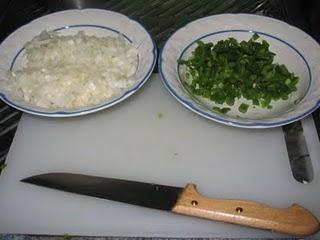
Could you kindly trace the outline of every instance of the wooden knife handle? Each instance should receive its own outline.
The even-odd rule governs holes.
[[[265,229],[287,234],[301,236],[306,236],[311,235],[319,231],[320,226],[318,220],[307,210],[299,205],[295,204],[287,208],[273,208],[264,204],[249,201],[239,200],[228,200],[208,198],[203,196],[198,193],[194,184],[188,184],[184,189],[179,198],[176,204],[172,209],[172,212],[192,216],[242,225],[257,228]]]

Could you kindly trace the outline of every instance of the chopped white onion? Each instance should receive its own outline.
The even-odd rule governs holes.
[[[86,35],[82,30],[71,36],[61,36],[54,32],[43,32],[25,45],[25,63],[23,67],[17,71],[11,72],[9,82],[9,89],[16,93],[26,101],[37,106],[45,108],[54,108],[67,109],[92,105],[100,103],[113,97],[120,93],[120,91],[133,85],[136,81],[134,77],[138,63],[137,50],[131,45],[127,44],[121,35],[117,38],[111,37],[99,37]]]

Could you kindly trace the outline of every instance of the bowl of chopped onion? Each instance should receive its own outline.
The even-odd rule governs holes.
[[[320,59],[320,47],[318,43],[300,29],[290,26],[286,23],[270,18],[256,15],[244,14],[223,14],[203,18],[190,23],[173,34],[165,44],[159,56],[159,67],[162,81],[171,94],[186,107],[196,113],[208,119],[231,126],[247,128],[267,128],[281,126],[302,119],[318,108],[320,104],[320,70],[318,66]]]
[[[137,22],[121,14],[110,11],[94,9],[87,9],[83,10],[69,10],[55,13],[39,18],[15,31],[4,40],[0,46],[0,56],[3,60],[0,64],[0,98],[8,104],[22,111],[32,114],[51,117],[62,117],[77,116],[95,112],[108,108],[124,100],[140,89],[151,75],[157,59],[157,50],[154,42],[149,33]]]

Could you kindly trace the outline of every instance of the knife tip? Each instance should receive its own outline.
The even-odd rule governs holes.
[[[44,175],[45,176],[49,174],[39,174],[41,175],[36,175],[28,177],[25,178],[20,180],[20,182],[35,184],[35,182],[42,179]]]
[[[29,183],[34,183],[36,181],[44,179],[55,175],[60,175],[64,173],[45,173],[43,174],[35,175],[28,177],[25,178],[20,180],[20,182]]]
[[[26,177],[28,178],[21,179],[20,182],[27,183],[32,183],[32,181],[33,177]]]

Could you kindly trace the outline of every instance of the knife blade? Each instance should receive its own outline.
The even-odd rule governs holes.
[[[198,192],[195,184],[188,184],[184,187],[176,187],[118,179],[68,173],[47,173],[26,178],[21,180],[22,182],[64,191],[73,193],[136,205],[143,207],[169,211],[174,213],[230,223],[251,227],[269,230],[282,233],[299,236],[309,236],[319,231],[320,225],[316,217],[311,214],[308,210],[297,204],[294,204],[287,208],[273,208],[265,204],[244,200],[218,199],[205,197]]]

